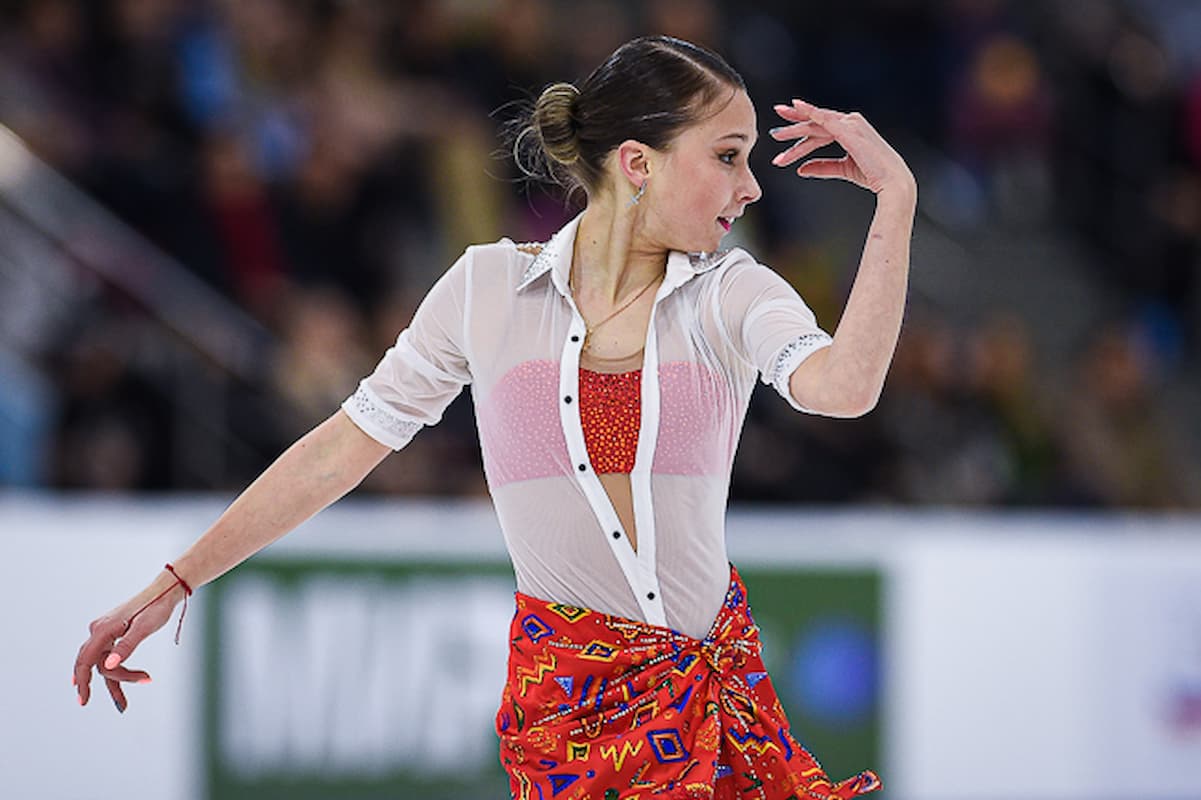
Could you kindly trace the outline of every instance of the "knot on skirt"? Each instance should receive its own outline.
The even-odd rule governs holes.
[[[721,676],[745,666],[749,658],[760,654],[762,645],[758,637],[750,638],[725,637],[718,639],[708,637],[702,640],[701,654],[705,661],[716,674]]]

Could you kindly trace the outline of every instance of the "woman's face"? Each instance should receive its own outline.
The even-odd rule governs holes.
[[[682,131],[665,151],[655,151],[650,164],[650,174],[644,199],[644,234],[658,247],[687,252],[714,251],[746,206],[760,198],[761,190],[748,165],[749,154],[757,139],[755,110],[749,96],[743,90],[736,90],[731,98],[721,109]]]

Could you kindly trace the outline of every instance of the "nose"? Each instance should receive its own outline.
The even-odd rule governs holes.
[[[741,202],[745,204],[749,204],[758,201],[762,195],[762,191],[758,182],[748,165],[745,169],[745,176],[739,197]]]

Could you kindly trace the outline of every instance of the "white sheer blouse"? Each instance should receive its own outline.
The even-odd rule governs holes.
[[[611,502],[588,458],[576,400],[584,323],[567,288],[578,216],[538,251],[506,240],[468,248],[431,290],[395,344],[342,407],[366,434],[395,449],[403,448],[423,425],[433,425],[465,384],[471,384],[486,477],[521,593],[670,627],[699,639],[708,631],[728,587],[729,575],[724,536],[724,519],[732,462],[749,399],[757,375],[800,411],[788,388],[788,377],[807,356],[831,342],[791,284],[738,248],[704,257],[672,251],[653,305],[642,362],[641,417],[635,463],[629,476],[638,548],[632,547]]]

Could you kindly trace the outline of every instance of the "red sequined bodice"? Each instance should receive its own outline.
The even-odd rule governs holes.
[[[579,372],[580,417],[589,458],[596,473],[629,473],[633,470],[637,448],[640,420],[640,397],[641,369],[615,374],[595,372],[581,368]]]

